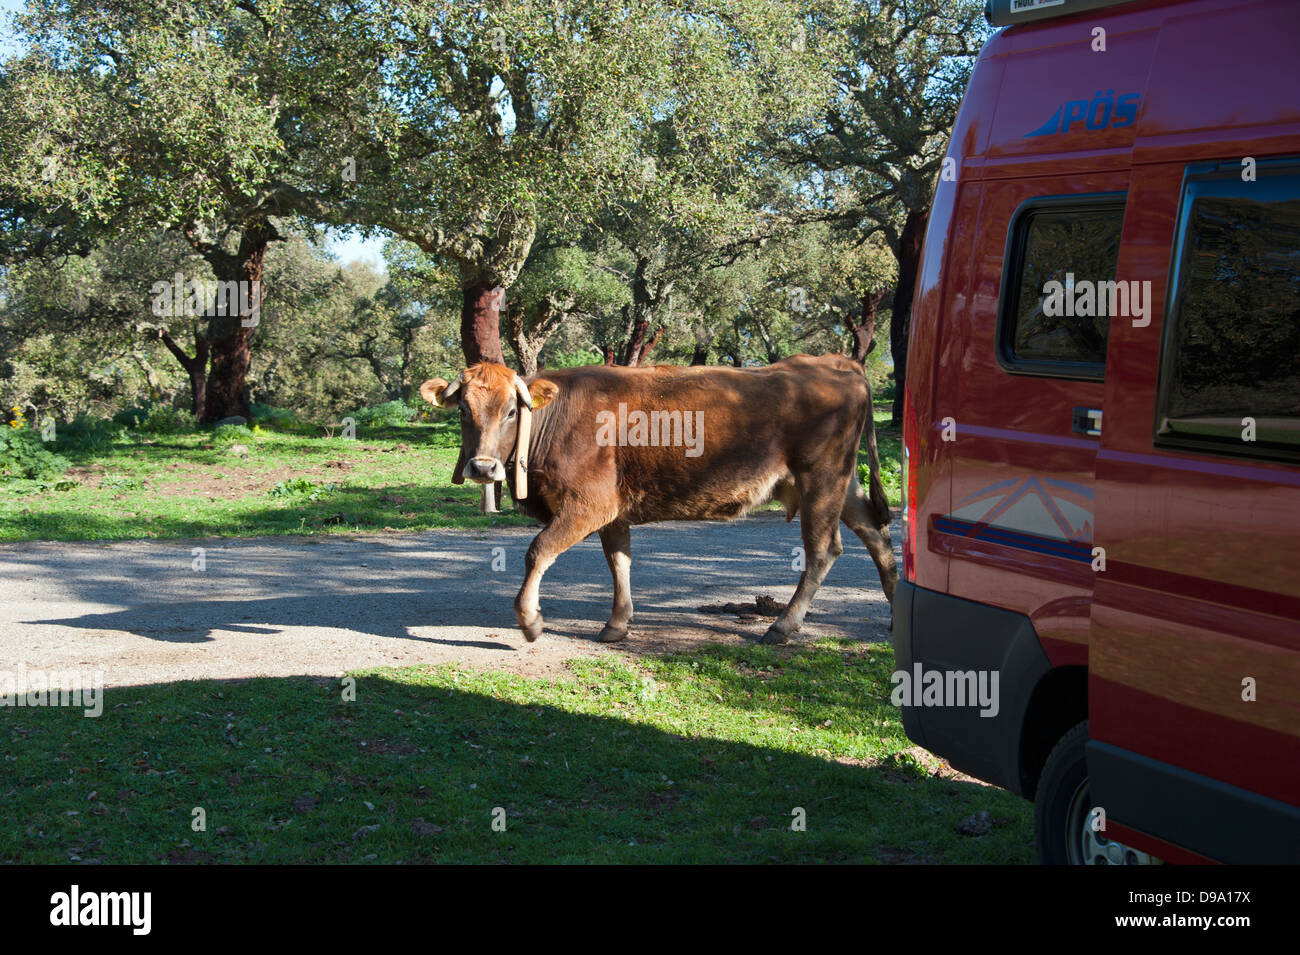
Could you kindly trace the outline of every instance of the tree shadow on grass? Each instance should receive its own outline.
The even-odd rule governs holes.
[[[0,829],[0,860],[23,863],[299,862],[1028,862],[1032,854],[1027,804],[1001,791],[876,765],[752,742],[744,725],[728,723],[730,708],[697,714],[674,694],[676,678],[664,676],[654,697],[642,699],[634,674],[599,685],[529,682],[511,677],[405,670],[357,677],[354,702],[342,701],[339,682],[300,677],[110,689],[98,720],[72,710],[22,709],[6,713],[6,813]],[[959,835],[960,822],[980,809],[990,810],[996,824],[982,837]],[[681,729],[699,718],[717,719],[716,729]],[[200,808],[207,831],[191,829]]]

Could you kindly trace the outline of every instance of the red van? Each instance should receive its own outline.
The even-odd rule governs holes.
[[[934,200],[913,309],[905,389],[904,574],[893,609],[897,678],[917,683],[902,713],[908,736],[964,771],[1035,800],[1038,855],[1043,863],[1300,862],[1300,3],[1291,0],[991,0],[988,19],[997,28],[974,67]],[[975,700],[976,677],[997,691],[992,706]]]

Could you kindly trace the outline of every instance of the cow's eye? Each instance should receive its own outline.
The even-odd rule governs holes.
[[[515,408],[511,408],[508,412],[507,416],[507,420],[510,420],[516,417],[517,412]]]

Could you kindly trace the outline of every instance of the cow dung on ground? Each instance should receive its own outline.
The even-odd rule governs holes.
[[[784,608],[770,595],[758,595],[753,603],[747,603],[743,604],[731,602],[720,604],[703,605],[697,608],[699,613],[721,615],[732,614],[742,617],[778,617]]]

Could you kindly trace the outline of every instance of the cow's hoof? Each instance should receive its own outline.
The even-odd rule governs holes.
[[[619,642],[627,638],[629,630],[625,627],[619,628],[606,624],[597,637],[597,641],[603,643],[614,643]]]
[[[539,614],[534,620],[527,624],[521,623],[520,628],[526,640],[531,643],[539,639],[543,632],[543,617]]]
[[[780,628],[774,623],[769,627],[760,640],[764,644],[783,644],[789,641],[789,634]]]

